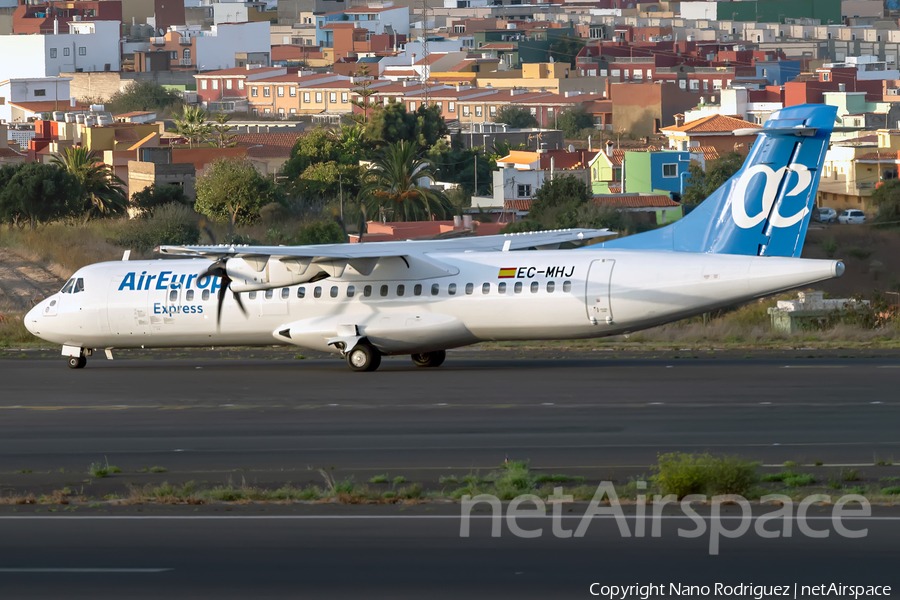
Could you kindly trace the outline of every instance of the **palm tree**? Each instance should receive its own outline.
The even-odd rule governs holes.
[[[392,211],[394,219],[409,221],[433,218],[442,219],[453,213],[453,206],[442,192],[428,187],[424,187],[418,183],[424,179],[434,182],[435,178],[432,162],[418,155],[419,145],[401,141],[388,145],[372,163],[371,167],[364,175],[360,198],[368,214],[373,216],[377,214],[385,216],[387,212]]]
[[[348,125],[342,124],[339,131],[335,130],[330,133],[331,139],[342,148],[343,154],[342,159],[346,158],[351,161],[356,162],[362,152],[365,141],[364,136],[364,127],[358,124]]]
[[[65,148],[62,157],[53,157],[52,163],[69,172],[80,184],[84,195],[84,199],[90,203],[90,207],[85,214],[85,218],[123,215],[127,213],[128,201],[124,190],[125,182],[115,174],[110,166],[100,161],[94,152],[83,147]]]
[[[205,140],[212,132],[212,128],[207,122],[208,116],[205,110],[198,106],[185,106],[180,116],[174,117],[175,127],[171,131],[178,134],[187,139],[189,143],[189,147],[193,147],[194,143],[199,143]]]

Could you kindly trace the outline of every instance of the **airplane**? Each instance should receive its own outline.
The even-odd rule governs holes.
[[[579,229],[438,240],[302,246],[161,246],[160,254],[181,260],[114,261],[95,264],[79,269],[58,293],[40,302],[25,316],[25,325],[34,335],[61,345],[70,368],[80,369],[95,351],[127,348],[290,345],[343,355],[352,371],[375,371],[384,355],[410,355],[417,367],[434,368],[445,362],[446,350],[484,341],[593,338],[629,333],[842,275],[845,266],[839,261],[799,259],[837,111],[833,106],[801,105],[776,111],[762,129],[747,130],[759,134],[741,170],[700,205],[675,223],[649,232],[611,240],[611,231]],[[578,248],[558,249],[562,244],[602,241]]]

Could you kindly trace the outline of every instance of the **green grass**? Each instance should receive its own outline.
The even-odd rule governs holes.
[[[374,484],[381,484],[388,483],[388,477],[386,473],[382,475],[376,475],[369,479],[369,483]]]
[[[23,321],[24,315],[16,313],[0,314],[0,347],[17,347],[33,345],[42,343],[41,341],[30,333],[25,326]]]
[[[444,476],[439,478],[439,483],[448,485],[452,484],[454,485],[459,483],[458,477],[452,475],[450,476]]]
[[[890,487],[886,487],[881,490],[881,493],[885,495],[900,495],[900,486],[892,486]]]
[[[889,477],[885,477],[880,479],[879,481],[883,483],[885,483],[900,482],[900,476],[893,476]]]
[[[393,480],[393,485],[397,485],[409,482],[407,478],[403,476],[396,476]]]
[[[675,452],[658,456],[658,464],[652,468],[655,472],[654,480],[664,494],[675,494],[679,499],[690,494],[722,495],[727,494],[748,495],[760,478],[755,470],[759,463],[753,463],[737,457],[718,457],[707,454],[691,454]]]
[[[108,459],[103,466],[98,462],[89,464],[88,473],[97,478],[103,478],[116,473],[121,473],[121,469],[115,466],[109,465]]]
[[[852,482],[859,481],[860,479],[857,469],[841,469],[841,477],[844,481],[848,482]]]
[[[783,463],[783,467],[787,468],[799,466],[797,462],[788,460],[790,461],[786,461]]]

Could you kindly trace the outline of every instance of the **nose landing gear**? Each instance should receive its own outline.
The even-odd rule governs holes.
[[[359,372],[376,370],[381,365],[381,352],[367,342],[360,342],[349,352],[346,355],[348,365],[351,370]]]

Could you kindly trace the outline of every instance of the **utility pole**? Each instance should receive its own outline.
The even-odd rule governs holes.
[[[477,151],[474,156],[474,179],[475,194],[476,196],[478,192],[477,189],[478,182],[477,181]]]
[[[340,216],[342,224],[344,219],[343,206],[342,183],[342,175],[343,174],[339,173],[339,187],[340,209]]]
[[[422,32],[422,51],[424,63],[423,68],[424,98],[424,105],[426,109],[429,107],[428,91],[429,67],[428,36],[427,5],[428,0],[423,0],[422,5],[422,17],[423,21]]]

